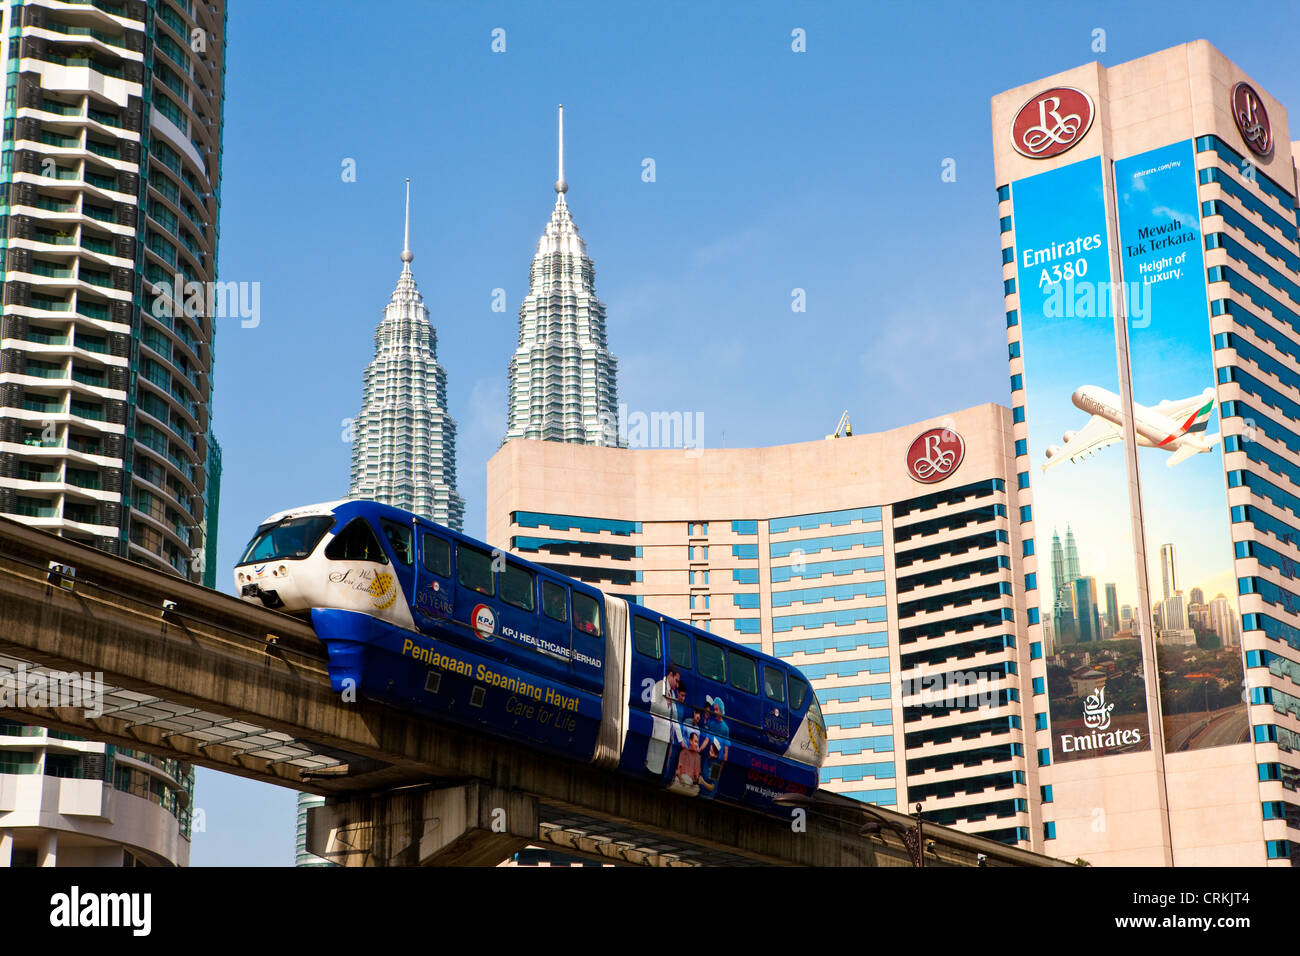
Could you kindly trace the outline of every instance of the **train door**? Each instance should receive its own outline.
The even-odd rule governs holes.
[[[624,766],[634,770],[636,761],[644,752],[644,769],[649,773],[662,778],[666,770],[671,730],[668,718],[666,663],[660,622],[635,611],[632,618],[632,642],[628,696],[628,738],[645,744],[630,748],[631,754]]]
[[[498,607],[500,614],[498,625],[499,632],[506,640],[533,650],[538,646],[537,584],[535,574],[530,570],[507,558],[500,564],[497,576]]]
[[[415,568],[415,591],[413,603],[413,614],[417,627],[423,631],[430,631],[450,620],[454,612],[454,602],[452,556],[452,546],[449,540],[433,530],[417,524],[418,559]]]
[[[570,610],[569,589],[567,585],[544,576],[540,580],[541,613],[538,617],[538,627],[541,649],[552,656],[560,656],[566,658],[571,654],[572,644],[570,622]]]
[[[790,736],[789,710],[784,669],[774,664],[764,663],[762,667],[763,677],[763,730],[773,745],[780,745],[783,749]]]
[[[494,642],[499,632],[495,611],[496,585],[492,555],[485,549],[471,545],[463,541],[457,541],[454,550],[455,577],[453,611],[454,620],[469,627],[476,637],[485,642]]]
[[[572,626],[571,631],[571,651],[573,660],[588,662],[603,661],[605,654],[605,630],[608,624],[604,610],[604,600],[600,592],[574,585],[571,589]]]

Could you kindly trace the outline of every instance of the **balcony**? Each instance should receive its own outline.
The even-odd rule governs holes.
[[[83,214],[102,222],[116,223],[116,216],[113,210],[92,205],[88,203],[83,203]]]
[[[46,311],[59,312],[69,312],[73,310],[70,302],[60,299],[56,299],[48,296],[31,294],[29,304],[30,308]]]
[[[43,56],[43,61],[57,65],[72,68],[82,67],[89,68],[104,76],[122,79],[126,78],[124,72],[121,68],[104,64],[95,59],[83,56],[62,56],[52,53],[48,53]]]
[[[75,236],[38,228],[34,232],[34,240],[40,242],[53,245],[73,245],[77,242]]]

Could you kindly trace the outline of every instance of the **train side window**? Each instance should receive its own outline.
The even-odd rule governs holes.
[[[726,657],[725,650],[720,646],[702,639],[697,639],[696,643],[698,663],[698,671],[701,676],[722,683],[726,683]]]
[[[428,572],[444,577],[449,577],[451,573],[451,556],[450,543],[442,538],[432,534],[424,533],[421,540],[423,566]]]
[[[756,660],[743,654],[732,652],[730,656],[731,664],[731,683],[733,687],[751,694],[758,694],[758,673]]]
[[[362,518],[355,518],[327,544],[324,554],[328,560],[350,560],[375,562],[387,565],[389,563],[369,522]]]
[[[381,518],[381,526],[399,562],[408,565],[412,564],[412,558],[413,536],[411,527]]]
[[[769,665],[764,665],[763,670],[765,696],[770,700],[781,702],[785,701],[785,688],[783,672],[779,668]]]
[[[458,542],[456,550],[459,585],[487,596],[494,596],[494,576],[492,570],[492,558],[488,553]]]
[[[669,652],[672,663],[684,668],[693,668],[690,640],[689,636],[684,633],[674,629],[669,629]]]
[[[790,698],[790,704],[793,709],[797,710],[801,708],[805,699],[808,689],[808,684],[801,678],[791,673],[788,678]]]
[[[634,629],[635,647],[638,652],[656,660],[660,660],[662,651],[659,625],[639,616],[634,616]]]
[[[535,611],[535,586],[534,575],[529,571],[510,562],[506,562],[506,566],[500,577],[500,593],[503,600],[507,603],[522,610],[531,612]]]
[[[548,618],[560,622],[567,621],[567,604],[565,587],[548,580],[542,580],[542,595],[543,611]]]
[[[574,622],[574,627],[586,634],[597,637],[602,635],[599,603],[593,598],[575,590],[572,595]]]

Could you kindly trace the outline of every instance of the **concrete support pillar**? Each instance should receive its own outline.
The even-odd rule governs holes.
[[[0,830],[0,868],[9,868],[12,864],[13,837],[11,832],[7,830]]]
[[[39,837],[37,851],[37,865],[41,867],[55,867],[57,863],[58,831],[49,830],[42,833]]]
[[[476,781],[439,789],[420,787],[361,797],[328,798],[325,805],[307,810],[307,851],[344,866],[495,866],[539,838],[539,815],[535,798],[492,787],[484,782]]]

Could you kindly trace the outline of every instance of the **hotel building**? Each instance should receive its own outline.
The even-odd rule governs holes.
[[[1244,71],[1203,40],[1107,68],[1095,62],[1006,91],[991,101],[1013,412],[1009,509],[1023,515],[1027,544],[1069,524],[1080,537],[1081,573],[1105,585],[1105,620],[1120,606],[1116,633],[1098,642],[1079,634],[1045,633],[1060,575],[1040,591],[1042,619],[1027,620],[1033,694],[1025,699],[1029,749],[1043,784],[1043,852],[1102,865],[1293,865],[1300,857],[1300,414],[1300,246],[1297,241],[1296,168],[1285,108]],[[1047,576],[1030,554],[1024,573]]]
[[[1032,724],[1022,703],[1029,699],[1026,585],[1025,548],[1017,505],[1010,409],[986,405],[892,431],[765,448],[645,450],[521,440],[507,441],[488,464],[487,540],[513,552],[731,640],[792,661],[813,681],[825,714],[830,740],[822,787],[900,810],[921,802],[926,819],[1030,849],[1041,845],[1038,771],[1031,754]]]
[[[214,335],[213,296],[190,295],[194,289],[215,290],[225,64],[225,0],[0,0],[0,53],[6,89],[0,159],[0,512],[54,533],[213,586],[220,455],[211,433],[210,409]],[[17,724],[0,723],[0,864],[103,865],[188,863],[193,776],[191,768]]]

